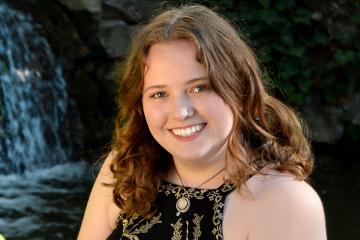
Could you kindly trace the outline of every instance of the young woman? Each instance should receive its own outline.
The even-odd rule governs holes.
[[[289,240],[325,240],[326,236],[324,213],[321,201],[316,193],[305,181],[313,167],[312,153],[304,133],[304,128],[294,111],[266,92],[254,54],[228,22],[208,8],[197,5],[189,5],[176,9],[168,10],[155,17],[137,33],[125,63],[119,96],[119,110],[114,137],[113,149],[105,161],[92,190],[79,234],[78,239],[162,239]]]

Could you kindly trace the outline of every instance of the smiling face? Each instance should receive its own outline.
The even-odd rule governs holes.
[[[225,156],[227,140],[233,124],[233,115],[231,109],[213,89],[207,75],[206,67],[196,60],[196,51],[195,46],[192,42],[184,40],[173,40],[165,42],[159,43],[152,46],[146,59],[146,67],[143,91],[143,108],[147,124],[152,135],[157,142],[172,155],[175,161],[189,162],[200,165],[218,161],[225,161]]]

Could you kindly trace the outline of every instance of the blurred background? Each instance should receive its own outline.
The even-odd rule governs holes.
[[[85,206],[96,172],[93,164],[107,151],[110,144],[116,110],[116,92],[114,66],[125,57],[132,34],[136,28],[161,9],[191,1],[109,0],[0,0],[0,233],[8,239],[75,239],[78,231]],[[360,240],[360,227],[358,218],[360,213],[360,94],[359,65],[360,59],[360,1],[356,0],[296,0],[262,0],[248,1],[222,0],[217,1],[203,0],[190,2],[206,5],[226,16],[247,39],[259,58],[267,85],[272,93],[298,111],[311,128],[313,147],[316,159],[314,172],[309,181],[323,200],[327,222],[328,240]]]

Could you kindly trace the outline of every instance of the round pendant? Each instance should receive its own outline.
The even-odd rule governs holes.
[[[183,213],[187,211],[190,207],[190,201],[189,199],[185,197],[182,197],[178,199],[176,203],[176,208],[179,212]]]

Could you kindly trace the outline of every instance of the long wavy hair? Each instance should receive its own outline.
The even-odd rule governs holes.
[[[156,210],[153,205],[162,180],[167,174],[172,162],[172,156],[158,144],[152,136],[145,121],[142,104],[142,94],[144,78],[145,60],[151,47],[157,43],[178,39],[184,39],[195,43],[197,60],[206,67],[209,79],[215,92],[230,106],[234,115],[234,124],[228,140],[227,151],[227,166],[231,166],[231,171],[227,169],[228,181],[241,190],[249,176],[255,174],[264,166],[269,166],[281,172],[291,173],[299,180],[305,180],[311,172],[313,167],[313,157],[307,136],[308,132],[304,124],[294,110],[268,94],[261,78],[261,73],[256,57],[244,39],[228,21],[213,11],[201,5],[186,5],[181,7],[167,10],[156,16],[138,30],[133,40],[129,53],[122,66],[119,81],[119,92],[118,99],[119,111],[116,119],[112,150],[115,153],[111,167],[115,179],[113,193],[115,202],[126,216],[139,215],[145,217],[151,216]]]

